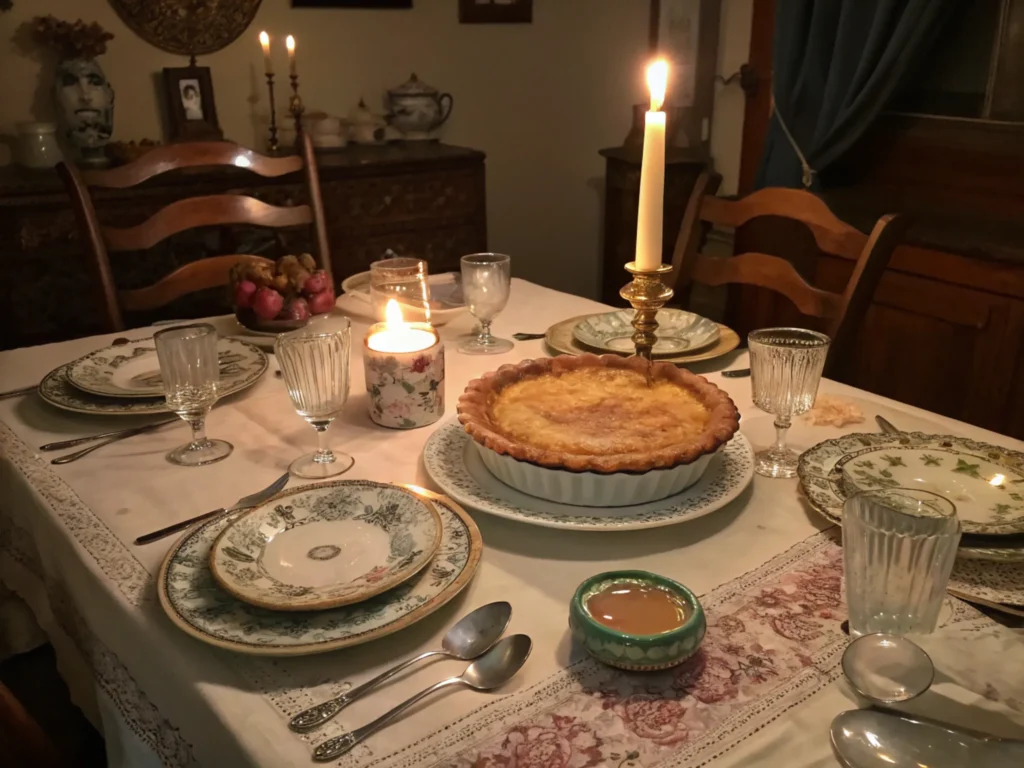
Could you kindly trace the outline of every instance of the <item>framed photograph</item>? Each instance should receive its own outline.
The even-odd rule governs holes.
[[[508,23],[532,23],[532,14],[533,0],[459,0],[459,22],[468,24],[475,23],[485,24]]]
[[[292,0],[291,4],[292,8],[338,8],[361,9],[409,9],[413,7],[413,0]]]
[[[169,137],[171,141],[210,140],[222,138],[222,132],[218,124],[214,100],[211,75],[209,67],[184,67],[182,68],[164,68],[163,73],[165,89],[166,109],[169,125]]]

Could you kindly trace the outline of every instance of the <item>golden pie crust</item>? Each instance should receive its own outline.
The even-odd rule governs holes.
[[[504,366],[469,383],[458,404],[459,419],[475,441],[500,454],[546,467],[603,473],[640,472],[686,464],[715,451],[735,434],[739,425],[739,414],[729,395],[705,379],[669,363],[653,362],[651,387],[647,383],[647,362],[641,358],[586,354],[520,362]]]

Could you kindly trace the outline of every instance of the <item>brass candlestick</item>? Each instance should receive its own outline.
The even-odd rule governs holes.
[[[302,130],[302,126],[301,121],[304,108],[301,98],[298,91],[298,76],[295,72],[290,75],[291,86],[293,91],[289,104],[289,110],[293,117],[295,122],[296,145],[298,146]]]
[[[269,97],[270,120],[269,125],[269,138],[268,147],[271,154],[277,154],[279,147],[277,135],[275,99],[274,92],[273,72],[267,72],[266,75],[268,87]]]
[[[653,348],[657,340],[656,331],[658,327],[657,312],[673,295],[674,291],[662,282],[662,276],[672,271],[672,265],[660,264],[655,270],[640,270],[635,261],[625,264],[625,269],[633,275],[633,280],[620,290],[620,295],[636,309],[632,323],[635,331],[632,337],[637,355],[651,361]]]

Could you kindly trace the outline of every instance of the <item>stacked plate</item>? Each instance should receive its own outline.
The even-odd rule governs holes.
[[[1024,605],[1024,453],[958,436],[912,433],[848,435],[820,443],[801,455],[799,470],[801,490],[814,509],[833,522],[841,525],[843,503],[854,492],[891,487],[914,487],[947,496],[956,507],[963,532],[951,586],[969,595],[1002,603]]]
[[[658,324],[657,339],[653,353],[659,360],[678,364],[691,363],[717,358],[735,349],[739,343],[739,337],[733,330],[694,313],[675,309],[661,309],[657,315]],[[632,321],[635,310],[626,309],[612,312],[574,317],[556,324],[549,328],[545,336],[546,343],[556,352],[575,355],[590,352],[624,354],[634,354]]]
[[[51,371],[39,385],[40,396],[47,402],[59,408],[79,413],[103,415],[138,415],[167,413],[156,350],[152,336],[122,344],[105,347]],[[267,371],[268,363],[266,355],[253,345],[233,338],[220,338],[218,342],[220,369],[219,397],[228,396],[252,385]]]
[[[272,655],[307,655],[359,644],[395,632],[431,614],[454,597],[471,579],[481,558],[482,542],[478,529],[465,512],[451,500],[421,489],[359,480],[349,480],[287,490],[266,503],[235,515],[216,518],[189,531],[169,552],[157,581],[160,601],[171,620],[189,634],[211,644],[244,653]]]

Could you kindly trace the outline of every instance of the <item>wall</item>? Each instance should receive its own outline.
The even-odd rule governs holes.
[[[603,164],[596,150],[620,144],[629,128],[630,104],[643,100],[648,16],[647,0],[536,0],[532,25],[459,25],[455,0],[415,0],[413,10],[291,9],[288,0],[264,0],[250,30],[228,47],[199,61],[212,69],[218,116],[227,138],[260,147],[265,132],[266,96],[257,33],[264,28],[273,36],[277,70],[285,69],[284,34],[296,35],[303,99],[308,109],[344,115],[363,96],[372,107],[382,107],[383,92],[416,72],[423,80],[455,95],[453,115],[442,131],[445,141],[487,151],[489,241],[492,249],[512,253],[515,274],[555,287],[587,295],[598,293]],[[0,133],[10,133],[16,120],[51,117],[46,64],[19,40],[18,27],[34,15],[51,13],[61,18],[97,21],[116,36],[101,62],[116,91],[115,139],[162,138],[159,77],[162,67],[185,65],[186,59],[159,51],[133,34],[119,19],[105,0],[15,0],[13,10],[0,16]],[[730,124],[714,120],[712,144],[723,168],[738,169],[737,86],[729,86],[715,100]],[[722,26],[728,37],[719,51],[723,66],[731,66],[741,48],[743,13],[730,8],[750,5],[750,0],[724,0]]]
[[[738,184],[745,103],[745,96],[737,81],[727,86],[717,82],[714,106],[714,115],[711,128],[711,151],[714,158],[716,171],[722,175],[722,182],[719,193],[724,195],[735,194]],[[748,61],[753,9],[753,0],[722,0],[718,57],[718,72],[724,79],[738,71],[741,64]]]

